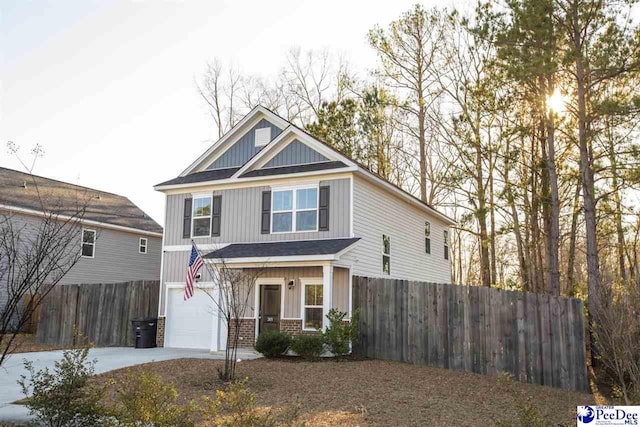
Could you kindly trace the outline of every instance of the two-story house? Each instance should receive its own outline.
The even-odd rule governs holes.
[[[205,262],[222,264],[228,268],[261,269],[250,299],[251,306],[242,322],[242,345],[251,346],[260,331],[272,328],[299,334],[326,325],[326,315],[332,307],[350,313],[352,306],[352,280],[354,276],[384,277],[436,282],[450,282],[448,228],[454,222],[417,198],[385,180],[260,105],[255,108],[176,178],[157,185],[155,189],[166,194],[162,281],[160,301],[160,328],[164,324],[164,346],[223,350],[226,342],[226,328],[212,309],[211,292],[196,292],[193,298],[183,301],[183,290],[192,240],[204,254]],[[203,288],[216,288],[206,270],[197,285]]]
[[[11,222],[14,230],[19,230],[21,242],[35,241],[43,217],[53,211],[62,221],[83,211],[77,233],[77,248],[79,260],[58,284],[76,284],[109,283],[139,280],[159,280],[161,268],[162,227],[126,197],[5,168],[0,168],[0,220]],[[0,276],[0,309],[5,305],[8,295],[6,282]]]

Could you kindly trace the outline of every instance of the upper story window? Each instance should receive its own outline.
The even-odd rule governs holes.
[[[209,196],[195,196],[193,199],[192,222],[192,237],[209,237],[211,233],[211,218],[212,196],[208,195]]]
[[[296,231],[317,231],[318,227],[318,187],[303,188],[280,190],[274,190],[272,193],[272,204],[271,215],[272,233],[280,233]]]
[[[82,257],[94,258],[95,252],[96,231],[89,229],[82,229],[82,246],[81,253]]]
[[[425,222],[425,253],[430,254],[431,252],[431,246],[430,231],[431,233],[430,226],[430,222],[426,221]]]
[[[382,239],[383,252],[382,257],[382,270],[384,274],[390,274],[390,236],[382,234]]]
[[[447,230],[444,230],[443,236],[444,244],[444,259],[447,260],[449,259],[449,234]]]
[[[147,238],[140,238],[139,241],[139,253],[144,254],[148,253],[147,252],[147,246],[148,242]]]

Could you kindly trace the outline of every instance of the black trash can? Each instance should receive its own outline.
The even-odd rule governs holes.
[[[151,348],[156,347],[157,318],[148,318],[146,319],[142,319],[132,320],[132,325],[134,341],[134,348]]]

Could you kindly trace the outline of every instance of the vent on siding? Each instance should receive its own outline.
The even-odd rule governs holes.
[[[270,126],[265,128],[261,128],[255,129],[255,146],[263,146],[269,143],[271,139],[271,130]]]

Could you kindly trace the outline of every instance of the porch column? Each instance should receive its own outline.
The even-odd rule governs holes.
[[[323,266],[323,311],[322,326],[323,330],[329,326],[329,322],[326,316],[329,312],[332,307],[332,299],[333,277],[333,265],[329,263]]]

